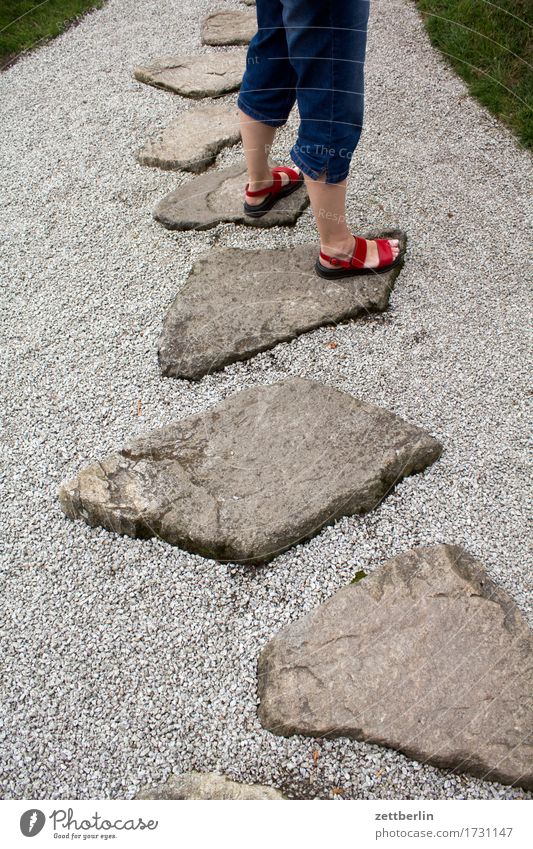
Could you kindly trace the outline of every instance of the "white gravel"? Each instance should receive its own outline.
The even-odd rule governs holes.
[[[348,740],[280,739],[262,730],[256,717],[255,664],[260,647],[284,624],[321,602],[362,568],[369,570],[411,546],[445,541],[462,544],[482,560],[491,575],[529,615],[526,555],[526,268],[530,253],[524,187],[530,177],[530,157],[470,96],[429,44],[413,5],[406,0],[375,1],[369,46],[367,124],[352,170],[350,209],[354,230],[400,224],[410,235],[410,252],[387,314],[312,333],[196,384],[160,378],[155,358],[162,316],[196,258],[215,243],[248,247],[288,244],[316,239],[309,211],[293,230],[258,231],[227,225],[206,233],[168,233],[151,219],[152,208],[162,195],[190,177],[139,167],[134,152],[180,111],[195,105],[132,80],[133,65],[163,54],[200,50],[199,22],[206,10],[242,4],[191,0],[113,0],[64,35],[23,59],[0,76],[2,197],[3,436],[1,655],[4,668],[0,739],[1,785],[4,798],[129,798],[143,785],[164,781],[171,771],[219,770],[234,779],[272,784],[292,796],[330,797],[335,786],[348,798],[523,798],[525,792],[417,764],[392,751]],[[409,478],[369,517],[345,519],[261,569],[232,568],[183,553],[159,541],[140,542],[74,523],[62,516],[55,494],[60,481],[140,432],[204,408],[244,386],[283,378],[287,373],[316,378],[384,406],[426,428],[444,442],[445,454],[426,474]],[[286,158],[295,123],[279,135],[277,157]],[[220,165],[240,157],[237,148],[220,156]]]

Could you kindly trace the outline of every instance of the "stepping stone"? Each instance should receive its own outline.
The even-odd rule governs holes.
[[[293,226],[310,201],[304,185],[287,197],[279,201],[274,208],[261,218],[255,219],[245,215],[243,209],[243,191],[247,180],[245,163],[217,171],[211,171],[196,178],[165,196],[158,204],[154,212],[155,219],[171,230],[209,229],[221,223],[230,222],[265,228],[282,225]]]
[[[135,799],[152,800],[282,800],[286,798],[278,791],[265,785],[240,783],[230,780],[224,776],[213,773],[205,773],[191,772],[178,777],[172,775],[165,783],[150,789],[140,790]]]
[[[84,469],[76,479],[62,485],[59,496],[65,514],[116,532],[142,538],[156,536],[183,549],[222,561],[253,563],[266,562],[293,545],[315,535],[325,525],[343,516],[372,510],[401,478],[425,468],[440,456],[441,445],[427,433],[384,410],[315,381],[294,378],[272,385],[257,387],[232,395],[215,407],[138,438],[117,453]]]
[[[364,313],[386,309],[394,282],[400,270],[399,266],[387,274],[373,274],[336,281],[327,281],[318,277],[314,271],[318,247],[313,244],[284,249],[244,251],[237,249],[214,250],[196,263],[166,316],[159,344],[159,363],[164,376],[196,380],[233,362],[248,359],[258,353],[320,326],[342,322]],[[404,250],[406,235],[398,230],[366,235],[399,239]]]
[[[245,67],[245,51],[232,51],[190,56],[169,56],[156,60],[150,65],[137,67],[134,71],[134,77],[139,81],[191,98],[215,97],[234,91],[240,87]]]
[[[309,614],[281,630],[265,647],[259,659],[258,674],[260,703],[259,716],[264,727],[279,735],[346,736],[393,748],[417,760],[496,781],[533,788],[533,751],[530,737],[533,726],[533,636],[512,599],[488,578],[482,566],[459,546],[440,545],[412,550],[391,560],[361,580],[346,586]]]
[[[176,170],[180,169],[198,173],[203,171],[214,162],[218,153],[225,147],[236,144],[240,138],[238,113],[236,108],[223,103],[216,102],[211,104],[201,105],[188,111],[176,119],[164,130],[159,140],[148,143],[140,152],[137,158],[141,164],[168,170]]]
[[[227,45],[243,45],[248,44],[257,31],[257,19],[255,10],[245,11],[218,11],[207,16],[203,22],[201,32],[202,43],[206,45],[218,46]]]

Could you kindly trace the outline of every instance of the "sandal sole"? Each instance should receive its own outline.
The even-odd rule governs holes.
[[[339,270],[333,269],[328,269],[323,266],[317,258],[315,266],[315,270],[318,275],[325,279],[340,279],[358,276],[363,276],[371,274],[384,274],[388,272],[402,264],[404,259],[404,254],[400,253],[396,259],[392,264],[380,268],[344,269]]]
[[[302,186],[304,182],[303,176],[300,180],[289,185],[283,190],[266,201],[257,208],[251,207],[245,203],[244,206],[244,210],[246,217],[259,218],[268,213],[275,205],[278,201],[290,195]]]

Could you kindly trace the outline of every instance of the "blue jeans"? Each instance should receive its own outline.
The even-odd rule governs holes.
[[[323,173],[327,183],[338,183],[347,177],[352,156],[361,135],[364,106],[364,65],[369,7],[369,0],[257,0],[258,31],[249,45],[246,68],[238,101],[239,108],[251,118],[274,127],[284,125],[296,100],[300,115],[300,125],[297,140],[291,151],[291,159],[308,176],[315,180]]]

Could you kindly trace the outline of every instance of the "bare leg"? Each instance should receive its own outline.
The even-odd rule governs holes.
[[[355,240],[346,223],[346,180],[340,183],[326,184],[324,175],[317,180],[313,180],[306,176],[305,181],[320,238],[321,248],[326,254],[345,260],[351,259],[353,252]],[[369,268],[376,267],[379,263],[378,249],[375,241],[367,241],[367,255],[364,265]],[[399,241],[391,238],[390,243],[394,260],[399,252]],[[327,267],[332,267],[330,263],[320,260]]]
[[[306,176],[305,180],[320,238],[321,248],[327,254],[342,259],[350,260],[354,247],[354,238],[346,223],[346,181],[334,184],[326,184],[324,175],[315,181]],[[272,185],[273,179],[269,161],[269,155],[276,132],[275,128],[251,118],[239,109],[241,133],[249,180],[249,190],[255,191]],[[367,254],[364,267],[372,268],[379,264],[379,259],[376,242],[367,240]],[[399,254],[399,240],[389,240],[394,258]],[[246,201],[251,205],[261,204],[263,197],[251,197],[246,193]],[[288,182],[289,176],[281,174],[282,182]],[[329,262],[322,261],[326,267],[332,267]]]
[[[239,109],[241,134],[248,173],[250,191],[256,191],[272,185],[273,179],[269,161],[269,156],[276,130],[275,128],[253,119]],[[245,194],[246,202],[253,206],[262,203],[265,197],[251,197]],[[281,174],[282,183],[287,183],[289,179],[288,175]]]

